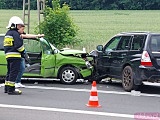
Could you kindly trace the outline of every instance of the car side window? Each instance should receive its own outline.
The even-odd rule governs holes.
[[[145,41],[146,35],[134,35],[134,37],[132,41],[131,50],[140,50],[142,48],[143,44]]]
[[[52,50],[50,46],[48,45],[50,44],[43,43],[41,44],[43,49],[44,54],[51,54]]]
[[[116,50],[128,50],[129,48],[129,43],[131,39],[131,36],[122,36],[120,41],[118,45]]]
[[[117,37],[112,38],[106,45],[104,48],[105,53],[106,52],[116,50],[118,44],[121,38],[121,36],[117,36]]]

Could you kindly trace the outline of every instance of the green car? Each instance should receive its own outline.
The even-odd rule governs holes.
[[[85,51],[79,50],[75,50],[67,48],[65,49],[59,50],[53,45],[43,38],[38,38],[40,39],[24,39],[24,43],[26,51],[26,65],[25,72],[23,76],[23,79],[30,80],[48,80],[46,79],[60,80],[61,83],[68,84],[74,84],[77,80],[78,79],[90,79],[92,75],[93,68],[91,64],[90,63],[92,60]],[[5,77],[7,70],[7,64],[5,56],[3,47],[3,43],[4,35],[1,34],[0,37],[0,75],[1,77]]]

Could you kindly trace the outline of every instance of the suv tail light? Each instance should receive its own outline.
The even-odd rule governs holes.
[[[141,66],[145,66],[149,67],[153,66],[149,55],[147,51],[143,51],[141,61]]]

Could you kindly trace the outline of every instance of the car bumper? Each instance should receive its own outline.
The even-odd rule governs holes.
[[[155,67],[149,67],[139,66],[140,72],[139,74],[142,80],[146,80],[152,82],[160,82],[160,69],[156,69]]]
[[[80,71],[80,75],[81,74],[83,78],[90,77],[92,75],[92,71],[94,70],[91,69],[84,69]]]

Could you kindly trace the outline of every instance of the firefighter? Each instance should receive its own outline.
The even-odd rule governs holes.
[[[10,95],[19,95],[23,92],[15,88],[15,82],[18,74],[20,70],[21,58],[24,57],[25,52],[24,54],[25,49],[23,44],[23,40],[20,35],[24,33],[24,29],[25,27],[23,22],[19,17],[15,16],[14,16],[10,18],[7,28],[9,29],[5,35],[4,42],[4,50],[7,62],[7,72],[5,84],[5,93],[8,93]]]

